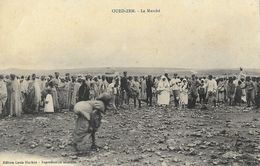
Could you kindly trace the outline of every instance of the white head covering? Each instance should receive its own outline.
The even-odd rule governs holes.
[[[162,75],[160,81],[163,81],[164,78],[168,81],[166,77],[167,76]]]
[[[163,75],[162,77],[161,75],[161,78],[158,84],[158,87],[167,87],[165,86],[169,87],[169,82],[167,78]],[[162,80],[165,79],[165,81]]]

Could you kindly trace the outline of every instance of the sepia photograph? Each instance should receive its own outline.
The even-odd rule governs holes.
[[[176,166],[260,166],[260,0],[98,0],[0,0],[0,166]]]

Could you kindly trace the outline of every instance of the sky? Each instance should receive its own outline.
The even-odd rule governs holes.
[[[236,68],[241,66],[245,68],[260,68],[260,4],[259,0],[105,0],[99,1],[93,0],[0,0],[0,56],[1,62],[0,69],[12,68],[31,69],[56,69],[98,67],[162,67],[185,68]],[[127,8],[138,10],[143,9],[160,9],[160,13],[143,13],[121,14],[112,13],[112,9],[120,9]]]

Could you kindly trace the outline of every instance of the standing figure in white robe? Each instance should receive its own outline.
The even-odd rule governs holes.
[[[158,84],[158,89],[157,87],[158,95],[158,105],[165,105],[165,106],[169,105],[170,99],[170,86],[168,81],[166,77],[164,76],[162,76]]]
[[[183,79],[180,87],[180,107],[186,108],[184,107],[187,106],[188,102],[188,84],[186,79]]]
[[[147,104],[147,88],[146,79],[143,78],[145,77],[140,77],[140,93],[139,98],[141,101],[145,101]]]
[[[45,99],[45,103],[44,112],[47,113],[53,113],[54,111],[53,99],[51,93],[51,89],[48,89],[47,92],[48,93]]]
[[[5,106],[7,99],[7,90],[6,83],[3,81],[4,77],[3,75],[0,75],[0,118],[4,112]]]
[[[11,90],[10,99],[10,103],[7,104],[10,104],[8,108],[9,108],[10,115],[8,116],[15,116],[20,117],[22,113],[22,109],[21,94],[20,87],[17,79],[15,75],[13,74],[10,75],[11,81]]]
[[[107,91],[107,87],[108,89],[109,83],[107,81],[106,76],[102,76],[102,80],[101,81],[97,81],[99,82],[98,87],[99,85],[99,94],[97,95],[103,94],[101,93],[106,93]]]
[[[238,81],[242,79],[245,79],[246,78],[246,74],[242,67],[240,67],[240,72],[238,76]],[[237,85],[236,84],[236,86],[237,86]]]
[[[74,106],[78,101],[79,100],[78,96],[79,92],[79,89],[81,85],[80,82],[82,81],[80,79],[76,81],[73,88],[72,97],[71,104],[73,108]]]
[[[28,95],[28,81],[23,77],[25,76],[22,76],[20,81],[21,93],[22,108],[24,111],[26,108],[26,103]]]
[[[36,114],[39,110],[40,103],[41,99],[41,91],[39,83],[39,80],[37,79],[35,74],[32,74],[32,80],[33,81],[29,82],[28,87],[28,96],[27,107],[29,108],[27,108],[30,113],[35,113],[36,111]]]

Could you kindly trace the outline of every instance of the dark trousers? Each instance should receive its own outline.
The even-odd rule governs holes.
[[[152,106],[152,100],[153,94],[151,93],[147,93],[147,104],[149,104],[149,106]]]

